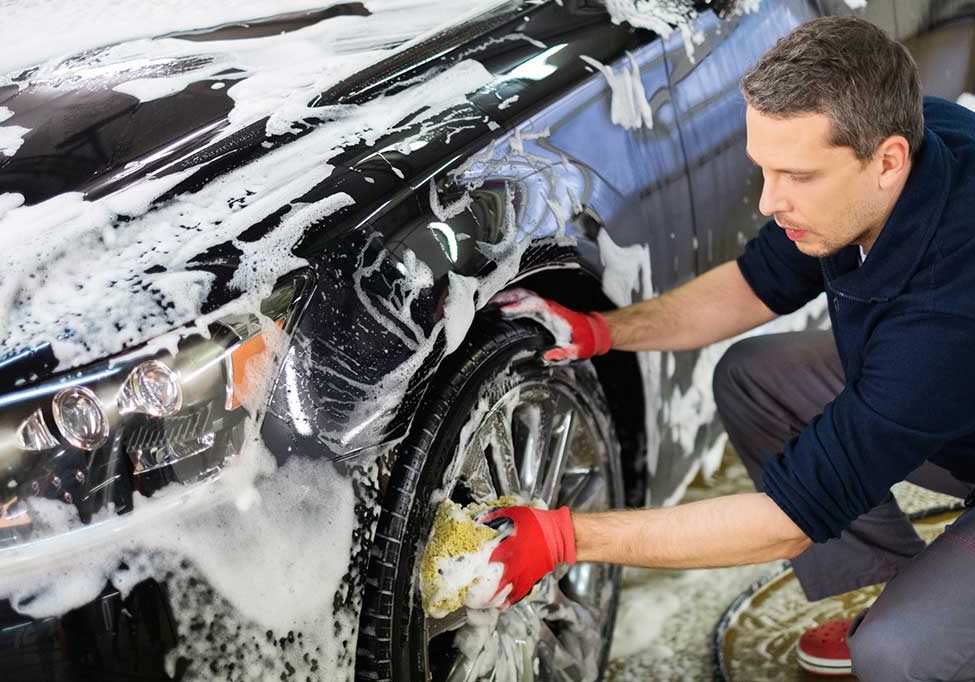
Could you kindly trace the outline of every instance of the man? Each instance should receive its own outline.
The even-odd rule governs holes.
[[[975,679],[975,513],[970,508],[927,549],[889,492],[891,485],[906,478],[964,498],[975,483],[975,223],[975,114],[951,102],[921,98],[917,67],[906,50],[868,22],[854,17],[828,17],[804,24],[770,50],[740,84],[746,101],[747,153],[765,176],[759,210],[772,218],[747,245],[743,255],[658,298],[605,313],[576,313],[521,290],[502,296],[503,312],[510,317],[559,316],[573,331],[570,344],[546,352],[548,360],[583,358],[608,350],[674,350],[696,348],[738,334],[798,308],[826,290],[833,330],[752,337],[731,347],[716,370],[714,384],[719,412],[731,439],[760,492],[716,498],[670,508],[582,514],[517,507],[492,512],[484,522],[513,524],[514,532],[497,547],[494,559],[506,563],[502,587],[515,602],[559,562],[591,561],[664,568],[718,567],[789,558],[810,600],[889,580],[877,603],[853,623],[831,624],[805,634],[799,645],[800,663],[808,670],[831,674],[852,671],[865,681]]]

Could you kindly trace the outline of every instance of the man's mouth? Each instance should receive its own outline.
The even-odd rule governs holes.
[[[795,228],[791,227],[776,220],[776,223],[783,229],[790,240],[795,241],[801,240],[806,234],[807,230]]]

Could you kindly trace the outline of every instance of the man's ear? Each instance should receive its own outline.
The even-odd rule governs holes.
[[[874,161],[879,164],[878,185],[880,189],[888,189],[896,185],[908,171],[910,166],[910,149],[906,138],[901,135],[892,135],[880,142],[874,154]]]

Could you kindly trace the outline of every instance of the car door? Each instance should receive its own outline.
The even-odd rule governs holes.
[[[675,32],[668,38],[666,46],[669,80],[682,141],[687,158],[696,230],[698,237],[697,267],[701,272],[737,256],[743,243],[766,221],[757,210],[762,185],[760,171],[749,162],[745,153],[745,102],[739,90],[739,80],[776,41],[800,24],[817,16],[818,12],[808,0],[766,0],[759,11],[721,19],[710,8],[696,17],[691,33],[697,37],[688,46],[680,32]]]
[[[619,248],[645,244],[650,249],[652,292],[665,291],[690,278],[694,270],[693,250],[694,228],[691,212],[691,198],[673,105],[668,87],[662,41],[648,31],[637,31],[644,43],[613,64],[601,66],[605,74],[599,74],[570,96],[574,102],[552,109],[552,114],[537,122],[550,130],[547,142],[588,167],[617,195],[590,207],[591,214]],[[634,128],[612,123],[614,113],[613,88],[631,87],[626,78],[637,76],[652,112],[652,128],[646,124]],[[651,291],[636,291],[633,300],[650,297]],[[610,86],[605,75],[611,68],[615,84]],[[586,237],[595,241],[591,227]]]
[[[603,291],[619,306],[653,297],[690,279],[695,272],[695,240],[690,191],[673,103],[668,86],[663,41],[647,31],[636,31],[644,43],[614,63],[601,67],[601,72],[535,123],[536,129],[547,128],[550,133],[544,141],[589,168],[608,191],[591,192],[584,219],[577,222],[580,253],[590,258],[594,269],[603,273]],[[661,353],[639,353],[638,359],[643,381],[648,485],[647,502],[654,503],[665,498],[678,486],[694,463],[692,459],[672,456],[670,425],[662,410],[675,393],[671,378],[663,370]],[[613,122],[613,87],[631,87],[637,76],[652,113],[652,124],[629,129]],[[615,81],[612,87],[607,83],[607,75]]]
[[[693,228],[687,230],[694,235],[693,267],[698,274],[736,256],[745,240],[757,231],[764,221],[757,209],[762,177],[745,156],[744,102],[737,87],[740,79],[767,48],[796,25],[817,15],[804,0],[765,0],[760,12],[722,18],[709,8],[694,18],[688,40],[677,30],[665,40],[664,49],[669,91],[680,142],[686,159]],[[720,464],[725,442],[711,391],[711,376],[726,344],[715,344],[698,351],[668,352],[661,354],[658,463],[650,487],[650,502],[657,504],[675,503],[701,467],[708,473]]]

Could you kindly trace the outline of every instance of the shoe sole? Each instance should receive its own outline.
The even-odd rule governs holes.
[[[806,654],[801,651],[797,651],[797,656],[800,667],[808,672],[824,676],[843,676],[852,674],[852,668],[850,659],[842,660],[821,658]]]

